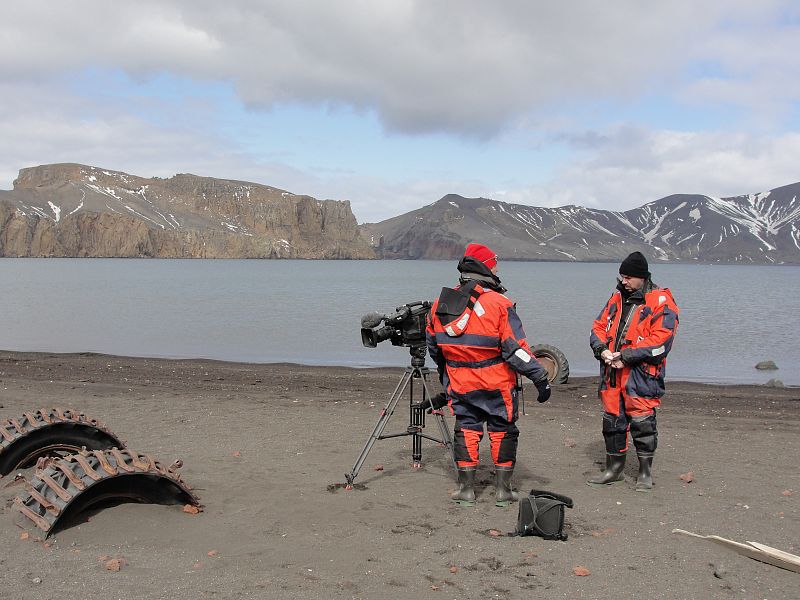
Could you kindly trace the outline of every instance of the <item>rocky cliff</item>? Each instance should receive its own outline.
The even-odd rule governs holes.
[[[253,258],[374,259],[374,251],[360,236],[356,220],[347,201],[319,200],[258,184],[181,174],[168,179],[146,178],[79,164],[55,164],[22,169],[12,191],[0,191],[0,256],[79,257]]]
[[[460,256],[467,242],[477,241],[487,244],[504,259],[528,260],[615,261],[638,249],[655,260],[759,264],[800,264],[800,182],[766,192],[725,198],[686,194],[669,196],[625,212],[610,211],[574,206],[544,208],[510,204],[487,199],[448,195],[433,204],[379,223],[362,225],[362,232],[382,258],[401,258],[454,259]]]

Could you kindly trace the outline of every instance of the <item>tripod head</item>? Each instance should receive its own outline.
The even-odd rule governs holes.
[[[427,348],[423,345],[421,346],[411,346],[409,350],[411,357],[411,367],[417,369],[424,367],[425,363],[425,359]]]

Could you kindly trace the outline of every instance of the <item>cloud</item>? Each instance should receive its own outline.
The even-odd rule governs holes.
[[[588,97],[624,100],[645,88],[680,91],[682,72],[688,61],[715,60],[735,84],[749,85],[757,66],[768,60],[778,66],[762,84],[765,95],[784,88],[798,73],[795,36],[789,30],[765,43],[759,28],[740,25],[755,20],[764,28],[787,9],[784,2],[730,1],[647,3],[630,0],[610,3],[591,0],[557,3],[408,0],[386,4],[355,0],[294,2],[184,0],[167,3],[145,0],[134,3],[111,3],[101,0],[54,3],[41,0],[6,0],[0,13],[0,73],[3,77],[41,77],[89,67],[120,68],[137,77],[166,72],[203,80],[231,82],[245,105],[267,109],[290,103],[374,111],[388,130],[409,133],[440,131],[471,136],[491,136],[528,114],[545,114],[564,103]],[[698,101],[719,96],[711,82],[685,90],[686,97]],[[741,70],[742,60],[723,61],[727,56],[746,58],[750,68]],[[717,32],[722,25],[736,29],[731,34]]]
[[[603,139],[603,144],[591,147],[581,146],[581,152],[568,163],[556,170],[552,178],[540,186],[506,190],[495,198],[504,201],[549,207],[571,204],[618,210],[627,210],[674,193],[693,193],[724,197],[764,191],[800,180],[795,159],[800,155],[800,133],[790,132],[771,136],[720,132],[685,132],[621,126],[606,132],[586,134],[575,138]]]

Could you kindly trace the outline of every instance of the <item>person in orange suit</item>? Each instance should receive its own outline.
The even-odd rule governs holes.
[[[635,490],[648,493],[653,487],[652,464],[657,445],[656,410],[665,392],[664,376],[667,356],[672,348],[679,321],[679,310],[669,289],[659,287],[653,283],[646,258],[641,252],[633,252],[621,262],[616,289],[593,323],[590,335],[590,345],[601,366],[601,379],[599,394],[604,409],[602,430],[606,449],[606,468],[601,474],[586,481],[592,487],[602,487],[624,481],[623,473],[628,449],[628,432],[633,441],[640,465]]]
[[[505,290],[497,275],[497,255],[483,244],[468,244],[457,267],[460,273],[459,285],[455,289],[443,288],[440,296],[433,304],[428,316],[426,336],[428,350],[438,369],[439,376],[456,420],[454,431],[454,450],[458,472],[458,489],[452,496],[453,500],[463,506],[475,505],[474,479],[479,459],[478,448],[486,427],[490,440],[491,453],[495,468],[495,502],[497,506],[506,506],[519,499],[510,482],[516,460],[519,430],[515,424],[518,418],[518,397],[517,374],[524,375],[533,381],[539,391],[538,402],[546,402],[551,392],[546,369],[533,356],[513,302],[504,295]]]

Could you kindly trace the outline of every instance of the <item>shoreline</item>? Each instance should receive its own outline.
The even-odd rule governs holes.
[[[118,360],[148,360],[172,362],[212,362],[227,365],[249,366],[253,367],[284,366],[295,366],[305,369],[311,368],[332,369],[348,369],[356,372],[370,370],[393,370],[401,372],[405,369],[405,365],[355,365],[325,364],[279,361],[265,362],[254,362],[202,357],[178,357],[155,355],[148,356],[111,354],[91,351],[75,352],[29,351],[0,349],[0,360],[16,356],[25,357],[105,357]],[[780,386],[773,386],[766,383],[720,381],[704,378],[690,378],[680,379],[677,375],[675,378],[668,376],[666,381],[668,394],[670,386],[679,383],[689,385],[695,384],[722,387],[749,387],[775,389],[800,389],[800,384],[784,384]],[[570,375],[569,382],[581,382],[598,381],[598,375],[592,374]],[[780,369],[772,371],[775,375],[774,379],[780,380]],[[426,364],[433,374],[436,366]]]

